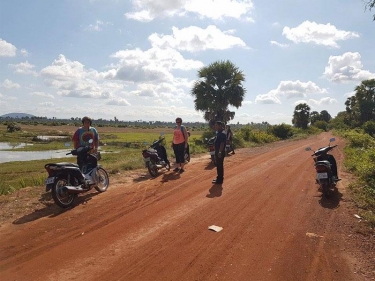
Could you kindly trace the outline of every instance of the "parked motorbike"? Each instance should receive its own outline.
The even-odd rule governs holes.
[[[190,162],[190,157],[189,144],[186,150],[185,148],[184,157],[185,162]]]
[[[207,143],[208,151],[210,155],[211,162],[216,166],[215,149],[214,143],[215,141],[216,136],[215,136],[208,139],[206,138]]]
[[[109,178],[106,170],[97,163],[101,158],[100,152],[94,153],[90,153],[92,147],[88,146],[77,148],[66,154],[67,155],[71,154],[77,156],[82,162],[82,167],[76,164],[67,162],[51,163],[46,164],[45,167],[48,173],[48,177],[45,182],[46,186],[46,192],[51,190],[53,199],[58,206],[65,208],[72,206],[79,193],[84,193],[90,190],[94,187],[100,193],[104,192],[108,189],[109,183]]]
[[[331,146],[331,142],[335,142],[335,138],[331,138],[329,141],[329,145],[325,147],[322,147],[317,150],[311,155],[314,159],[316,172],[316,181],[319,185],[322,192],[324,196],[328,198],[332,196],[337,189],[336,185],[339,180],[337,172],[337,166],[335,158],[329,152],[334,148],[338,146],[336,145]],[[312,149],[308,146],[305,151],[311,151]]]
[[[226,140],[226,144],[225,149],[226,156],[228,156],[230,151],[231,151],[231,141],[230,140]]]
[[[166,150],[164,144],[165,146],[165,139],[164,137],[160,137],[160,139],[156,141],[153,142],[148,148],[143,150],[142,153],[143,159],[145,163],[145,165],[148,169],[149,172],[152,177],[156,177],[158,175],[158,171],[163,168],[165,168],[168,172],[170,169],[170,161],[168,160]]]

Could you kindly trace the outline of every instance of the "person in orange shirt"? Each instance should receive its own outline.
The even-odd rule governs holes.
[[[184,167],[185,161],[184,156],[188,143],[188,136],[186,128],[182,125],[182,120],[179,116],[176,119],[176,127],[174,128],[174,132],[172,144],[176,160],[176,166],[174,170],[172,171],[182,173],[184,172]]]

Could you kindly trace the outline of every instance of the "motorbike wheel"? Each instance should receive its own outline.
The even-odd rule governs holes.
[[[186,153],[184,159],[186,160],[184,161],[190,162],[190,155]]]
[[[63,187],[69,184],[67,179],[61,176],[56,178],[54,185],[52,188],[52,197],[53,199],[57,205],[63,208],[67,208],[71,206],[74,202],[78,195],[77,194],[69,193],[67,189]]]
[[[98,168],[98,169],[96,173],[97,181],[97,185],[95,185],[95,189],[99,192],[101,193],[106,191],[108,189],[109,183],[109,178],[108,174],[102,167]]]
[[[321,185],[323,195],[327,198],[330,198],[331,197],[333,192],[332,191],[330,188],[330,185],[328,183],[324,183],[323,185],[322,183],[322,187]]]
[[[158,174],[158,169],[155,162],[152,160],[150,160],[150,162],[148,166],[148,170],[150,174],[152,177],[156,177]]]
[[[170,169],[170,163],[167,163],[165,167],[168,172]]]

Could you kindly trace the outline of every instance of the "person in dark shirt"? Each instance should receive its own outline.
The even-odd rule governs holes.
[[[223,162],[224,164],[225,151],[226,139],[226,135],[223,131],[223,123],[220,121],[216,121],[215,125],[215,129],[217,133],[214,145],[215,145],[215,155],[216,161],[217,175],[216,179],[213,180],[212,183],[217,184],[221,184],[223,183],[224,175],[224,167]]]
[[[230,145],[230,149],[233,155],[234,154],[235,154],[233,143],[233,132],[231,130],[230,125],[226,125],[226,130],[227,140],[228,140]]]

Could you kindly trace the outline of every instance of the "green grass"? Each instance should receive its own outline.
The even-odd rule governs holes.
[[[375,228],[375,139],[368,135],[357,131],[347,131],[339,133],[348,140],[348,145],[344,148],[345,156],[344,166],[347,170],[356,176],[356,181],[350,184],[349,188],[352,194],[355,203],[360,210],[360,214],[369,224],[373,228]]]

